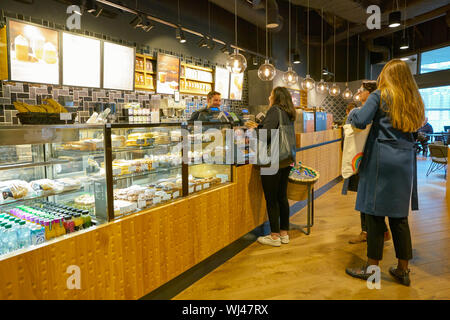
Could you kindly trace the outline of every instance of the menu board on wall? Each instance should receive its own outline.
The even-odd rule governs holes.
[[[234,100],[241,100],[242,98],[243,85],[244,73],[236,74],[235,73],[231,73],[230,90],[230,95],[229,99]]]
[[[162,94],[173,94],[177,91],[179,91],[180,64],[180,60],[176,57],[169,55],[159,53],[157,59],[157,87],[156,92]]]
[[[60,59],[59,48],[58,31],[48,29],[21,22],[9,20],[9,45],[10,79],[13,81],[18,81],[53,84],[59,84],[59,57]]]
[[[62,45],[63,67],[63,85],[74,86],[93,87],[100,88],[100,83],[101,53],[100,48],[101,42],[98,40],[67,33],[63,33]]]
[[[103,66],[104,70],[103,74],[103,87],[107,89],[128,90],[134,90],[134,74],[135,54],[135,50],[134,48],[107,42],[104,42]]]
[[[223,99],[229,99],[229,92],[230,74],[228,70],[224,68],[218,67],[216,67],[215,72],[215,91],[220,92]]]

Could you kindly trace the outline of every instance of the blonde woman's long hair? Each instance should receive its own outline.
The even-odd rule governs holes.
[[[423,126],[425,117],[424,104],[415,81],[408,66],[404,61],[397,59],[393,59],[386,64],[382,70],[377,80],[377,84],[378,88],[381,92],[381,101],[387,103],[383,110],[388,113],[392,122],[393,127],[403,132],[414,132]]]

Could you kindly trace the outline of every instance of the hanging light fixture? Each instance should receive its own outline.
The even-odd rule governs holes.
[[[245,71],[247,67],[247,62],[245,57],[241,54],[239,52],[237,44],[237,0],[235,0],[235,46],[234,53],[229,56],[226,63],[226,66],[229,71],[236,74],[239,74]]]
[[[336,84],[335,79],[336,70],[335,66],[336,66],[335,60],[336,56],[335,50],[336,42],[336,37],[335,18],[335,14],[334,17],[333,23],[334,33],[334,54],[333,70],[334,68],[333,75],[333,83],[331,87],[329,89],[329,94],[334,97],[339,95],[340,93],[340,87]]]
[[[348,88],[349,68],[348,63],[349,65],[349,21],[347,21],[347,63],[346,67],[347,71],[346,86],[346,88],[342,94],[343,98],[347,100],[349,100],[351,99],[353,95],[352,91]]]
[[[325,94],[327,93],[329,88],[327,83],[324,80],[322,76],[321,75],[321,79],[319,83],[317,84],[316,89],[318,93]],[[323,7],[321,10],[321,70],[323,70]]]
[[[358,33],[357,44],[357,78],[359,81],[359,37],[360,37]],[[353,99],[356,103],[357,102],[361,101],[360,91],[358,90],[353,97]]]
[[[400,48],[401,50],[405,50],[409,48],[409,41],[406,35],[406,0],[405,0],[404,15],[404,23],[403,32],[403,36],[400,43]]]
[[[398,1],[398,0],[395,1],[397,5],[396,11],[392,11],[389,15],[389,27],[391,28],[395,28],[401,25],[401,11],[399,10]]]
[[[314,79],[311,78],[309,74],[309,0],[308,0],[308,4],[307,21],[307,74],[301,85],[304,90],[309,90],[307,91],[314,89],[315,85],[315,83]]]
[[[296,64],[300,64],[301,62],[300,58],[300,54],[298,52],[298,8],[296,11],[296,29],[295,27],[296,32],[295,41],[296,39],[295,48],[295,52],[293,56],[293,63]]]
[[[275,0],[266,0],[266,17],[267,15],[266,23],[266,27],[270,29],[278,28],[279,26],[278,11],[278,6]]]
[[[288,85],[295,85],[298,81],[298,76],[296,72],[292,69],[291,58],[291,1],[289,0],[289,65],[288,69],[283,75],[282,80]]]
[[[258,77],[263,81],[272,81],[274,78],[276,74],[276,70],[274,66],[270,63],[268,56],[268,33],[267,22],[268,18],[267,7],[267,1],[266,4],[266,56],[265,63],[260,66],[258,70]]]
[[[176,29],[176,39],[182,44],[187,42],[183,31],[180,22],[180,7],[179,0],[177,0],[178,18],[178,26]]]

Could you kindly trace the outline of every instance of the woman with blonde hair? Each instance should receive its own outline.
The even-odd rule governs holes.
[[[367,280],[371,274],[367,272],[367,266],[372,265],[378,265],[382,257],[384,241],[384,218],[388,217],[398,263],[397,267],[390,268],[389,272],[396,280],[405,285],[410,286],[408,262],[412,257],[412,248],[408,217],[409,211],[418,209],[417,197],[416,160],[413,132],[417,131],[422,125],[424,120],[424,105],[416,83],[407,64],[403,61],[396,59],[387,62],[377,80],[378,89],[371,94],[362,108],[351,113],[349,119],[352,125],[363,130],[371,122],[372,126],[367,140],[359,173],[360,177],[356,205],[356,210],[366,213],[367,235],[367,254],[368,260],[365,266],[358,268],[347,268],[346,272],[351,276]]]

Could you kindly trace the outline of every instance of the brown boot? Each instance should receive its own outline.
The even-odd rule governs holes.
[[[367,233],[363,231],[359,234],[359,235],[354,238],[350,239],[349,242],[351,244],[355,244],[365,242],[367,241]]]
[[[391,239],[391,235],[390,235],[389,231],[388,231],[384,233],[384,240],[385,242],[390,240]]]

